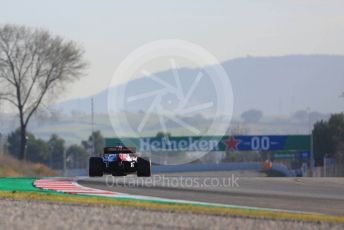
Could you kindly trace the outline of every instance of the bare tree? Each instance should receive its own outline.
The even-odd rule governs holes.
[[[26,134],[27,127],[30,120],[33,115],[44,101],[48,99],[47,95],[52,95],[55,99],[62,91],[66,83],[71,82],[78,79],[82,76],[87,64],[83,59],[84,51],[75,42],[67,41],[60,37],[51,35],[48,31],[41,29],[34,29],[23,26],[9,25],[0,26],[0,100],[4,100],[13,105],[18,109],[21,134],[20,159],[26,159],[26,147],[27,143]]]

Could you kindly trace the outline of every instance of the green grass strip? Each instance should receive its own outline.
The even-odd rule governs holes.
[[[34,181],[38,178],[1,178],[0,181],[0,191],[19,191],[32,192],[39,191],[41,190],[33,186]]]

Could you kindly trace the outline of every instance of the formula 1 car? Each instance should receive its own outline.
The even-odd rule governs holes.
[[[151,177],[151,163],[150,159],[143,158],[137,156],[135,148],[131,148],[122,146],[116,146],[114,147],[108,147],[104,148],[104,152],[101,156],[97,157],[90,157],[89,162],[89,177],[101,177],[105,174],[110,174],[114,176],[126,176],[127,174],[136,173],[138,177]]]

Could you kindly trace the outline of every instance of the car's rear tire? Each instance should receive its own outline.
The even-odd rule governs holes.
[[[150,159],[146,159],[139,157],[138,156],[137,163],[137,176],[140,177],[150,177],[151,175],[151,163]]]
[[[104,167],[104,163],[102,158],[100,157],[90,157],[89,162],[89,176],[92,177],[102,177],[103,175]]]

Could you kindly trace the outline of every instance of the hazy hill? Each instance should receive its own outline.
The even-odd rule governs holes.
[[[293,56],[270,57],[249,57],[231,60],[222,63],[229,76],[232,83],[234,94],[234,111],[237,116],[244,111],[253,108],[261,109],[265,114],[276,115],[289,115],[298,110],[308,108],[325,113],[343,111],[344,105],[344,99],[338,96],[344,91],[344,56],[324,55],[291,55]],[[90,97],[61,102],[53,107],[66,113],[70,113],[74,110],[84,113],[90,113]],[[140,92],[140,89],[150,89],[152,86],[152,81],[145,77],[131,81],[126,87],[135,92]],[[96,113],[103,113],[107,111],[107,90],[104,91],[94,96]],[[190,80],[198,73],[199,69],[190,69],[184,68],[178,70],[186,86]],[[200,84],[197,89],[194,96],[195,100],[204,96],[209,97],[215,97],[211,91],[207,90],[209,86],[206,84]],[[148,103],[143,102],[133,107],[119,108],[132,111],[147,110]],[[162,79],[169,80],[172,72],[168,70],[155,74]],[[122,85],[111,88],[111,90],[120,90],[124,87]]]

